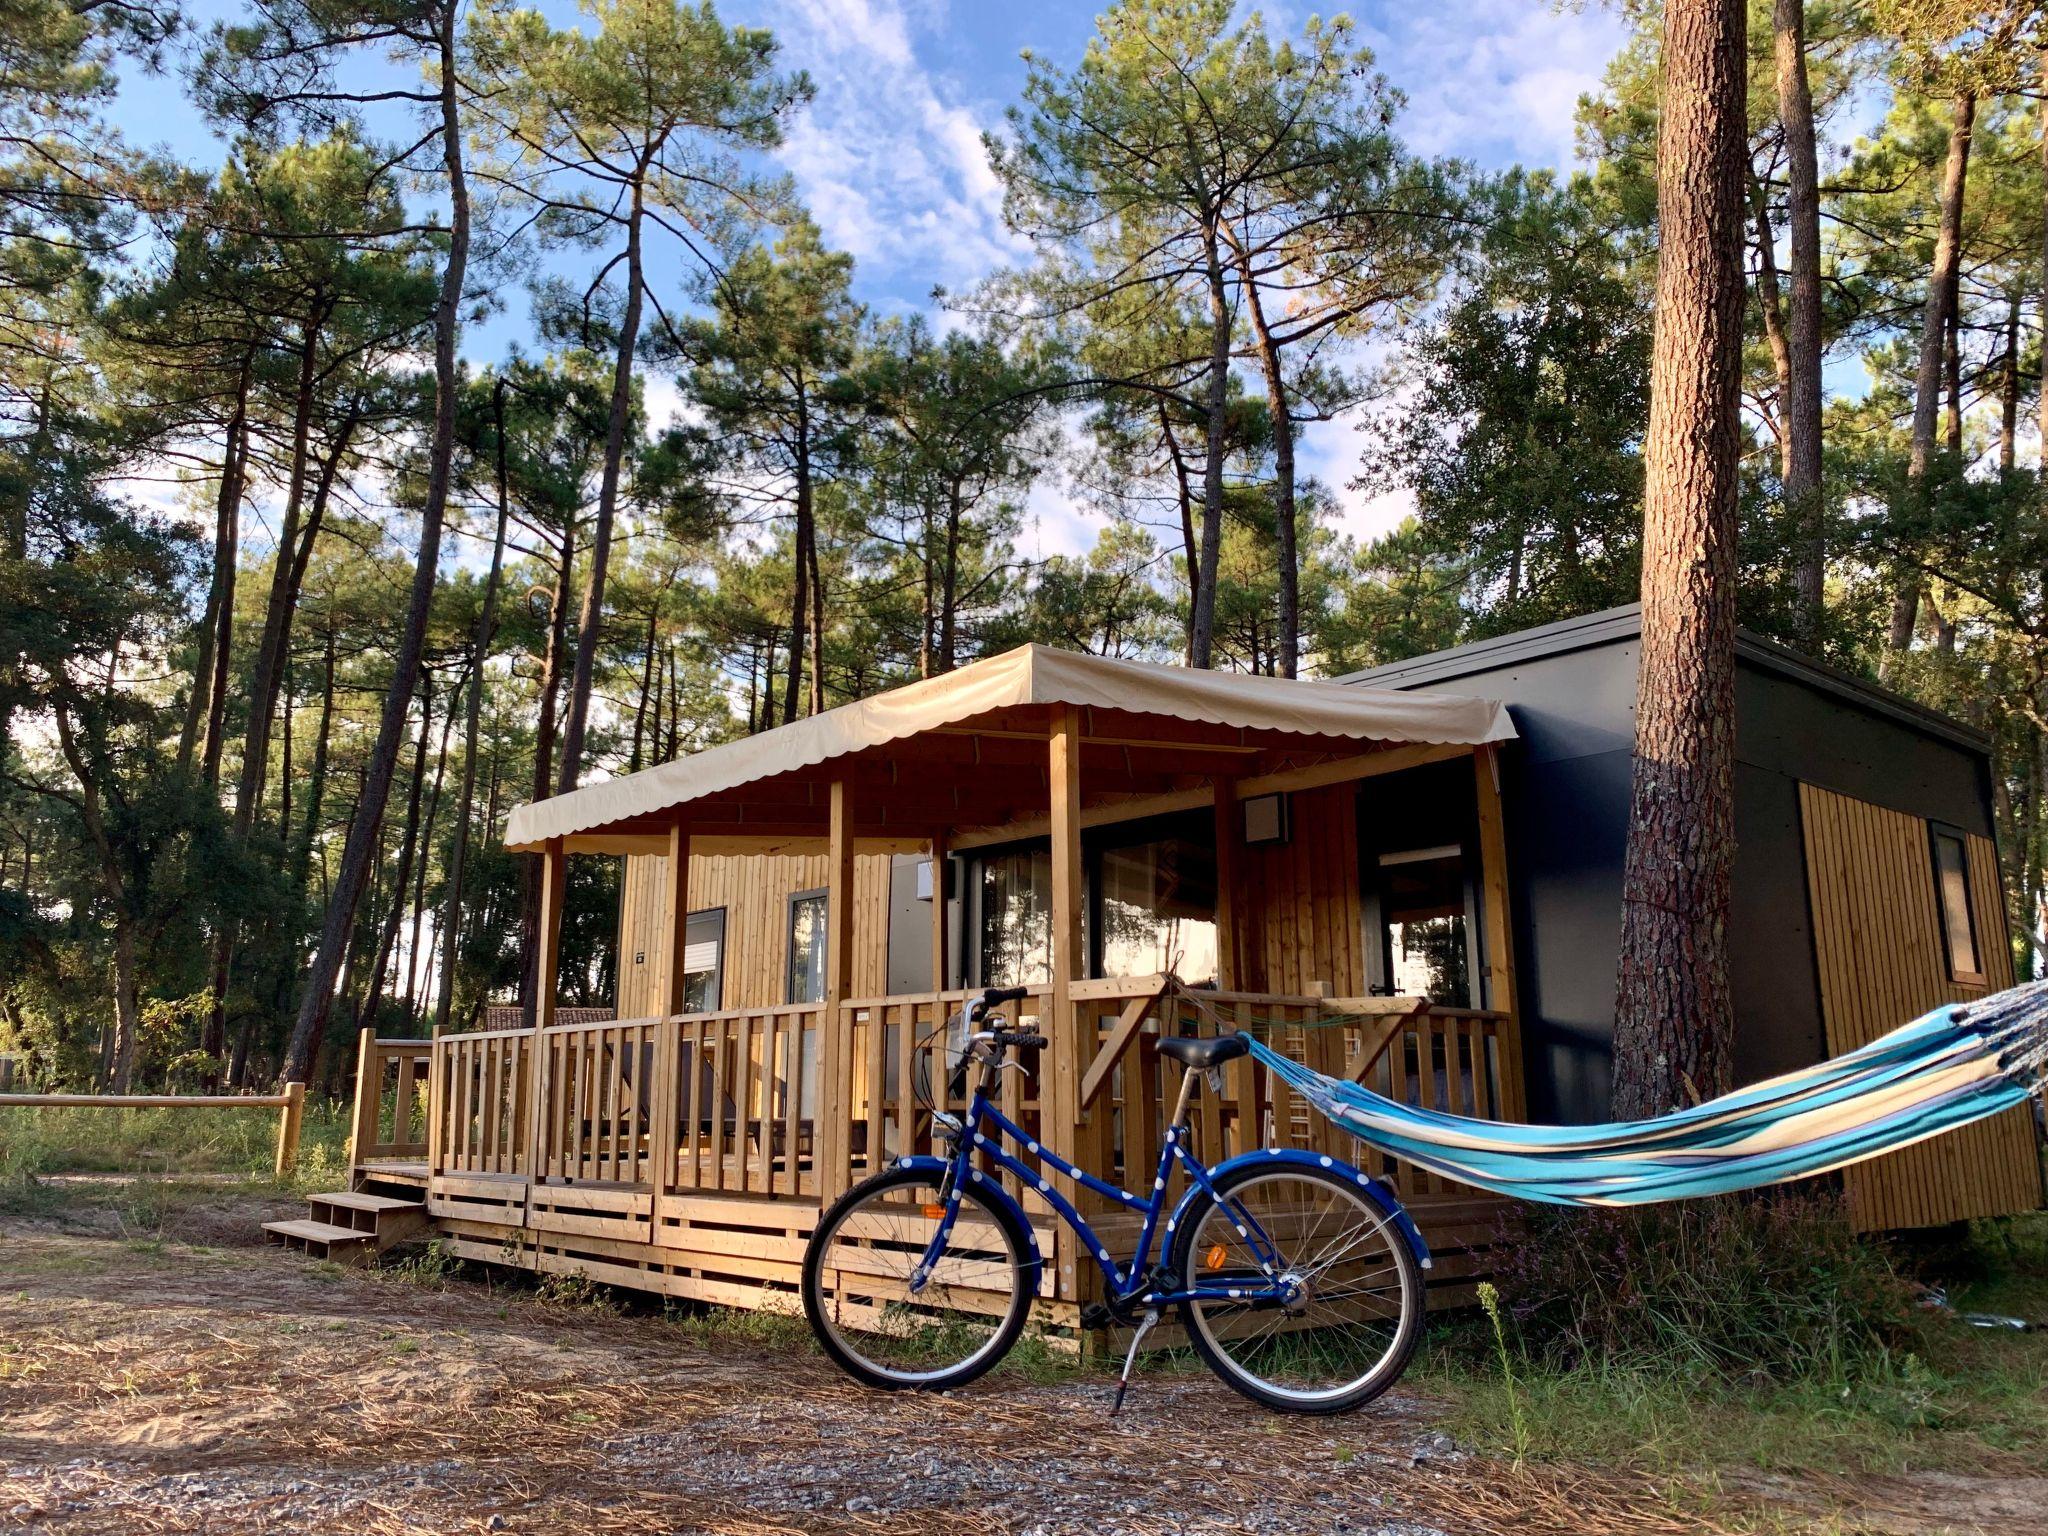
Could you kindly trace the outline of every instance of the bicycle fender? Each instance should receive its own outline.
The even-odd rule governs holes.
[[[1432,1268],[1432,1257],[1419,1229],[1392,1189],[1385,1182],[1333,1157],[1295,1148],[1268,1148],[1235,1156],[1208,1170],[1212,1181],[1231,1171],[1254,1165],[1278,1164],[1315,1167],[1330,1170],[1353,1180],[1390,1221],[1407,1244],[1420,1269]],[[1201,1189],[1192,1185],[1182,1195],[1165,1227],[1169,1238],[1188,1214]]]
[[[1034,1230],[1022,1207],[1000,1179],[985,1176],[979,1170],[969,1169],[970,1177],[1001,1206],[1015,1218],[1027,1244],[1029,1265],[1042,1269],[1044,1261]],[[924,1171],[942,1177],[952,1169],[954,1160],[926,1154],[899,1156],[890,1166],[894,1169],[911,1169]]]

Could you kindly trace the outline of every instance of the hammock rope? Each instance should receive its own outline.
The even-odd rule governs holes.
[[[2048,1077],[2048,981],[2025,984],[1964,1005],[1945,1005],[1856,1050],[1653,1119],[1584,1126],[1536,1126],[1482,1120],[1400,1102],[1351,1081],[1317,1072],[1248,1033],[1253,1056],[1333,1123],[1384,1153],[1461,1182],[1518,1198],[1557,1205],[1629,1205],[1717,1194],[1813,1176],[1895,1150],[2027,1102]],[[1222,1028],[1233,1026],[1185,987],[1176,993]],[[1357,1020],[1261,1021],[1277,1028],[1319,1027]]]

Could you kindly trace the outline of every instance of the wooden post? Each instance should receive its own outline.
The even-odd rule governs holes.
[[[529,1218],[532,1210],[533,1190],[546,1176],[547,1139],[546,1124],[551,1082],[546,1035],[556,1016],[559,975],[559,950],[566,882],[566,856],[560,839],[550,839],[544,844],[539,922],[534,1025],[531,1032],[529,1078],[531,1087],[524,1130]]]
[[[1241,823],[1235,780],[1221,775],[1214,782],[1214,835],[1216,859],[1216,886],[1217,984],[1226,991],[1236,987],[1240,978],[1237,925],[1237,878],[1240,865]]]
[[[930,840],[931,879],[932,883],[931,941],[932,986],[935,993],[946,991],[950,976],[948,949],[949,932],[946,893],[946,874],[948,858],[947,833],[943,830],[936,830]]]
[[[671,824],[666,864],[665,899],[669,915],[666,983],[662,1004],[664,1021],[657,1031],[650,1100],[655,1176],[654,1190],[657,1197],[675,1186],[679,1162],[682,1111],[678,1092],[682,1027],[677,1018],[688,1011],[685,963],[690,900],[689,875],[691,836],[688,823],[679,817]],[[701,1067],[693,1061],[691,1070],[701,1073]]]
[[[446,1145],[446,1127],[447,1049],[443,1042],[446,1031],[442,1025],[436,1024],[431,1029],[428,1059],[428,1099],[426,1141],[426,1160],[429,1195],[432,1189],[432,1181],[441,1168]]]
[[[1486,942],[1486,987],[1478,1002],[1509,1016],[1497,1026],[1501,1099],[1500,1114],[1518,1121],[1526,1116],[1518,1012],[1516,1007],[1512,920],[1506,863],[1504,817],[1501,798],[1499,746],[1485,743],[1474,750],[1476,804],[1480,839],[1482,908]]]
[[[844,1005],[853,990],[853,955],[854,864],[851,789],[845,778],[835,778],[831,784],[827,900],[827,965],[819,1051],[820,1197],[828,1204],[851,1183],[852,1063],[852,1017]]]
[[[305,1091],[305,1082],[294,1080],[284,1085],[275,1163],[275,1177],[281,1181],[295,1170],[303,1118]]]
[[[363,1160],[367,1149],[375,1145],[381,1116],[382,1064],[378,1051],[374,1026],[360,1029],[357,1075],[348,1156],[352,1168]]]
[[[1052,1077],[1043,1134],[1050,1145],[1069,1137],[1074,1162],[1101,1177],[1106,1174],[1100,1154],[1109,1117],[1106,1109],[1092,1116],[1095,1126],[1089,1129],[1080,1094],[1081,1077],[1096,1051],[1091,1031],[1084,1030],[1071,985],[1085,976],[1080,768],[1082,733],[1080,709],[1062,703],[1053,707],[1049,745],[1050,824],[1052,877],[1050,1049]],[[1057,1236],[1058,1295],[1081,1303],[1095,1298],[1100,1276],[1064,1225]],[[1085,1211],[1096,1203],[1077,1190],[1076,1205]]]

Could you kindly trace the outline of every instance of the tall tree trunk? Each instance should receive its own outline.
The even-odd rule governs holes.
[[[238,846],[247,847],[267,780],[270,736],[306,560],[301,557],[302,535],[307,550],[317,534],[353,422],[337,432],[331,455],[321,464],[318,489],[309,515],[304,515],[320,337],[332,305],[318,305],[303,326],[287,496],[280,527],[264,621],[252,674],[243,751],[233,811],[232,834]],[[227,997],[234,949],[239,937],[237,925],[228,924],[216,935],[212,971],[212,1002],[202,1034],[202,1050],[218,1064],[225,1038]]]
[[[210,584],[192,685],[179,742],[178,761],[181,770],[189,767],[198,739],[201,720],[211,720],[216,645],[221,614],[232,609],[232,587],[238,555],[238,513],[247,402],[254,351],[245,355],[238,373],[234,406],[225,431],[223,456],[216,502],[216,528]],[[215,762],[218,756],[217,743],[209,742]]]
[[[291,865],[292,889],[302,895],[308,891],[313,848],[318,838],[329,759],[336,677],[336,647],[334,631],[331,627],[325,632],[322,700],[319,723],[308,780],[305,815]]]
[[[1665,11],[1663,114],[1658,144],[1659,251],[1646,464],[1642,639],[1616,1011],[1614,1111],[1621,1118],[1657,1114],[1692,1092],[1711,1096],[1729,1081],[1733,1021],[1727,966],[1727,921],[1733,842],[1735,564],[1743,294],[1742,247],[1746,80],[1745,15],[1737,0],[1671,0]]]
[[[1960,276],[1959,271],[1952,283],[1947,309],[1944,367],[1946,410],[1945,417],[1945,447],[1951,456],[1960,456],[1964,446],[1963,421],[1963,390],[1961,374],[1960,335]]]
[[[1210,668],[1213,659],[1217,576],[1222,541],[1224,506],[1224,457],[1227,438],[1227,392],[1231,346],[1232,319],[1216,230],[1208,230],[1207,286],[1211,321],[1211,349],[1205,405],[1207,454],[1204,469],[1203,498],[1204,517],[1198,566],[1191,574],[1193,580],[1190,661],[1197,668]]]
[[[565,519],[559,550],[559,561],[550,601],[549,629],[539,682],[531,797],[535,802],[548,797],[552,780],[552,764],[557,732],[557,697],[566,659],[567,607],[574,556],[574,516]],[[540,860],[523,860],[522,941],[523,966],[520,997],[524,1015],[530,1028],[538,976],[538,928],[540,916]]]
[[[485,671],[496,626],[496,611],[509,518],[507,451],[504,421],[505,383],[502,377],[497,380],[492,395],[495,432],[494,464],[497,511],[491,560],[472,648],[470,668],[472,682],[465,718],[464,772],[458,811],[458,821],[440,924],[442,961],[434,1017],[435,1027],[446,1030],[450,1020],[456,967],[459,962],[465,872],[471,831],[482,701],[485,690]]]
[[[1774,0],[1773,22],[1775,81],[1787,158],[1789,257],[1789,310],[1787,320],[1787,396],[1781,416],[1786,438],[1784,485],[1786,507],[1799,538],[1795,575],[1798,632],[1810,645],[1818,640],[1824,616],[1826,561],[1826,518],[1823,498],[1821,242],[1816,129],[1807,67],[1803,0]]]
[[[416,1017],[415,1006],[421,971],[421,941],[424,921],[426,876],[431,859],[445,778],[449,745],[455,714],[451,697],[450,707],[444,716],[433,778],[423,822],[413,872],[412,916],[402,1006],[409,1028]],[[463,681],[459,678],[455,690],[461,692]]]
[[[1916,516],[1924,511],[1926,477],[1933,456],[1940,405],[1944,353],[1948,330],[1948,308],[1960,263],[1961,227],[1968,164],[1976,105],[1975,91],[1966,87],[1954,96],[1951,127],[1941,189],[1938,229],[1924,312],[1917,369],[1908,468],[1908,485]],[[1893,603],[1888,638],[1889,651],[1895,655],[1909,650],[1916,627],[1924,577],[1915,569],[1902,570]]]
[[[226,538],[230,557],[221,591],[221,603],[215,617],[209,657],[210,670],[201,758],[202,778],[209,787],[217,786],[226,735],[226,710],[230,676],[236,588],[238,574],[239,512],[247,480],[251,433],[245,418],[238,438],[233,495],[224,502],[228,523]]]
[[[1790,410],[1791,380],[1790,344],[1786,333],[1775,251],[1775,235],[1770,222],[1766,188],[1752,170],[1749,183],[1758,257],[1756,285],[1762,323],[1781,400],[1774,425],[1778,441],[1781,480],[1789,480],[1791,473],[1791,442],[1787,419]]]
[[[948,673],[958,666],[958,623],[960,599],[960,547],[963,516],[963,502],[960,482],[956,478],[949,486],[945,519],[939,590],[939,632],[936,672]]]
[[[1274,507],[1279,586],[1278,600],[1277,669],[1281,676],[1297,677],[1300,651],[1299,568],[1297,542],[1294,427],[1282,369],[1282,356],[1269,328],[1247,254],[1240,257],[1240,276],[1266,390],[1274,453]]]
[[[793,540],[793,587],[789,642],[789,671],[784,683],[783,723],[790,723],[798,717],[810,607],[808,551],[813,540],[813,494],[809,448],[808,400],[800,385],[796,402],[797,418],[794,448],[796,513]]]
[[[643,161],[633,178],[626,247],[627,297],[620,325],[599,495],[589,566],[578,620],[577,647],[564,727],[558,794],[575,789],[581,773],[596,655],[601,640],[603,604],[617,501],[632,403],[633,364],[643,300],[641,236],[646,167]]]
[[[361,1014],[362,1022],[375,1028],[397,939],[407,914],[407,894],[420,837],[421,810],[427,778],[426,767],[432,723],[432,695],[430,685],[422,688],[420,728],[414,747],[411,781],[408,789],[406,815],[401,834],[389,906],[382,929]],[[432,674],[423,674],[422,683],[427,683]]]
[[[1162,401],[1160,412],[1162,436],[1174,473],[1184,561],[1189,574],[1191,601],[1183,620],[1185,665],[1193,666],[1193,614],[1192,591],[1201,558],[1194,525],[1192,488],[1187,464],[1166,406]]]
[[[817,520],[814,512],[810,520],[806,554],[809,567],[809,589],[811,616],[809,629],[810,669],[808,696],[810,713],[814,716],[825,710],[825,672],[823,651],[826,593],[818,556]]]
[[[654,691],[659,599],[650,602],[643,648],[643,661],[634,715],[629,758],[629,771],[637,773],[642,768],[650,698]]]
[[[2009,296],[2000,389],[2001,413],[1999,447],[1999,467],[2002,474],[2011,474],[2016,468],[2018,413],[2021,388],[2019,355],[2021,304],[2020,294],[2016,291]]]
[[[443,156],[449,182],[449,243],[434,319],[436,396],[418,559],[405,622],[357,819],[353,821],[281,1071],[281,1078],[302,1077],[310,1068],[332,1009],[335,983],[374,845],[375,830],[389,794],[406,714],[420,675],[431,603],[437,581],[440,544],[451,471],[458,392],[457,341],[469,243],[469,201],[464,173],[457,56],[457,7],[452,0],[437,0],[438,61]]]

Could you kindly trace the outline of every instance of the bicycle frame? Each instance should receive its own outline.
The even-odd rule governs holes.
[[[977,1086],[951,1158],[928,1161],[946,1168],[945,1212],[911,1280],[912,1294],[920,1292],[942,1255],[959,1210],[961,1189],[969,1182],[991,1183],[1002,1195],[1000,1181],[972,1166],[976,1150],[1035,1190],[1084,1243],[1108,1282],[1113,1305],[1161,1306],[1189,1300],[1252,1300],[1284,1304],[1293,1294],[1292,1278],[1280,1275],[1278,1249],[1244,1208],[1218,1193],[1206,1165],[1186,1147],[1186,1089],[1165,1136],[1149,1197],[1142,1197],[1092,1175],[1039,1143],[1003,1115],[989,1100],[986,1078]],[[1155,1287],[1151,1251],[1167,1206],[1169,1176],[1176,1161],[1184,1167],[1193,1185],[1228,1211],[1259,1264],[1264,1284],[1183,1285],[1163,1290]],[[1118,1265],[1104,1242],[1075,1207],[1044,1175],[1043,1165],[1074,1181],[1081,1187],[1145,1214],[1137,1246],[1127,1269]],[[1042,1166],[1034,1170],[1004,1148],[1007,1136]]]

